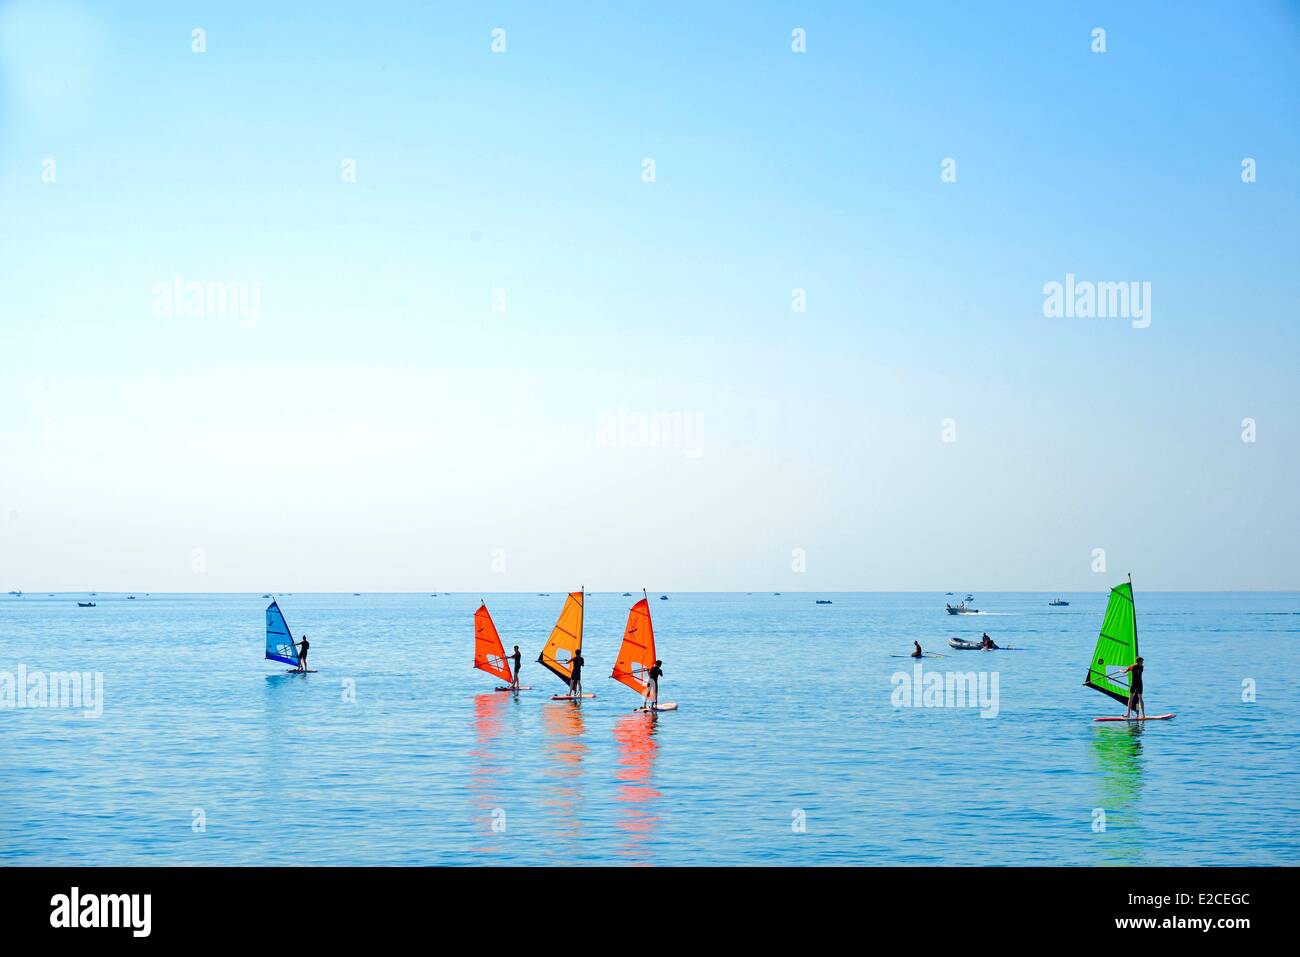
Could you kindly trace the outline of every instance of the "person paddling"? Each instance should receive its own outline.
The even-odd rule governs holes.
[[[1126,706],[1125,720],[1129,718],[1132,711],[1136,708],[1140,708],[1140,716],[1145,719],[1145,706],[1143,694],[1143,677],[1144,663],[1142,657],[1137,657],[1134,664],[1123,669],[1123,672],[1130,673],[1130,694]]]
[[[983,650],[996,650],[998,647],[993,641],[987,633],[983,633],[981,641],[981,646]]]
[[[663,673],[661,660],[656,660],[653,666],[649,669],[646,696],[643,706],[647,711],[658,705],[659,698],[659,680]]]
[[[301,648],[298,653],[299,659],[299,664],[298,671],[307,671],[307,657],[310,646],[307,636],[303,633],[301,642],[293,643],[295,647]]]
[[[512,675],[511,688],[517,692],[519,689],[519,675],[521,664],[521,653],[519,647],[515,644],[513,654],[508,658],[512,663]]]
[[[570,691],[571,696],[576,698],[581,696],[581,670],[585,662],[580,650],[576,650],[569,662],[571,668]]]
[[[923,657],[923,652],[919,642],[914,640],[914,649],[910,656],[914,658],[919,658]]]

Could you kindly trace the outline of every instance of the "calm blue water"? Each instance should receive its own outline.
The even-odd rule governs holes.
[[[560,682],[532,663],[562,604],[563,594],[486,596],[504,640],[525,651],[524,681],[538,689],[517,699],[490,691],[495,679],[471,668],[473,595],[292,595],[279,600],[295,634],[308,633],[318,674],[296,676],[263,659],[263,599],[255,595],[99,595],[97,609],[77,609],[74,596],[0,598],[0,669],[100,671],[104,676],[104,714],[94,721],[68,710],[0,710],[5,787],[0,807],[0,864],[595,864],[1300,864],[1300,763],[1300,594],[1145,594],[1138,590],[1139,633],[1151,713],[1178,712],[1177,719],[1139,729],[1090,721],[1117,710],[1109,699],[1080,687],[1105,604],[1105,593],[1068,595],[1070,608],[1048,608],[1048,595],[978,594],[976,618],[949,618],[939,594],[677,594],[651,603],[665,676],[662,696],[682,709],[656,717],[630,713],[638,699],[608,676],[631,597],[588,595],[585,650],[593,699],[580,705],[548,701]],[[890,680],[914,638],[948,657],[923,662],[927,670],[987,669],[998,672],[999,716],[988,720],[971,708],[895,708]],[[1023,650],[988,654],[947,649],[949,636],[976,637],[983,630]],[[1242,702],[1243,678],[1257,682],[1258,701]],[[1097,808],[1105,810],[1105,832],[1092,830]],[[194,809],[202,809],[207,829],[193,831]],[[505,833],[492,829],[497,810],[504,811]],[[801,810],[807,830],[791,827]]]

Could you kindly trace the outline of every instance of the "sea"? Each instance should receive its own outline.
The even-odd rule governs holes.
[[[0,814],[0,865],[1300,865],[1300,595],[1293,593],[1142,593],[1135,595],[1149,713],[1177,717],[1140,725],[1093,722],[1124,707],[1082,684],[1108,597],[1104,586],[1051,608],[1049,594],[976,593],[978,616],[948,616],[943,593],[650,593],[649,601],[670,713],[641,714],[637,695],[609,677],[635,591],[586,595],[584,702],[552,702],[562,682],[535,662],[566,594],[277,594],[294,636],[309,635],[314,674],[294,674],[264,657],[266,596],[255,594],[34,594],[0,597],[0,746],[5,768]],[[497,679],[473,668],[473,613],[484,599],[507,646],[521,646],[525,692],[496,693]],[[1005,650],[953,651],[949,638],[975,639],[985,632]],[[79,697],[67,681],[42,699],[31,689],[74,672],[83,678]],[[937,658],[908,659],[914,639]]]

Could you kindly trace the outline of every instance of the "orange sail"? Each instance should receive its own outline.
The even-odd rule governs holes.
[[[648,672],[656,660],[656,653],[652,622],[647,599],[642,598],[630,610],[623,638],[611,677],[644,696],[648,688]]]
[[[568,595],[556,624],[538,658],[539,662],[567,683],[571,680],[572,670],[569,663],[576,654],[580,653],[582,645],[584,592],[580,591]],[[562,660],[561,653],[566,653]]]
[[[474,667],[487,672],[508,683],[512,681],[512,675],[501,639],[485,603],[474,614],[475,636]]]

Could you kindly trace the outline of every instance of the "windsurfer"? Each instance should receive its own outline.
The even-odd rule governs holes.
[[[645,707],[648,709],[657,705],[659,700],[659,680],[663,673],[661,660],[656,660],[653,666],[649,669],[646,695],[645,702]]]
[[[570,690],[570,694],[576,698],[581,696],[581,670],[585,662],[581,654],[581,649],[575,650],[569,663],[571,667]]]
[[[519,647],[515,644],[513,654],[508,658],[512,663],[512,677],[511,686],[515,691],[519,690],[519,675],[521,663],[521,653]]]
[[[1129,718],[1131,712],[1135,709],[1140,709],[1141,718],[1145,718],[1145,706],[1143,694],[1143,677],[1144,663],[1142,657],[1137,657],[1134,664],[1123,669],[1124,672],[1130,673],[1130,693],[1126,706],[1125,720]]]
[[[301,648],[298,653],[299,661],[298,671],[307,671],[307,657],[310,646],[307,636],[304,633],[300,642],[293,643],[295,647]]]

